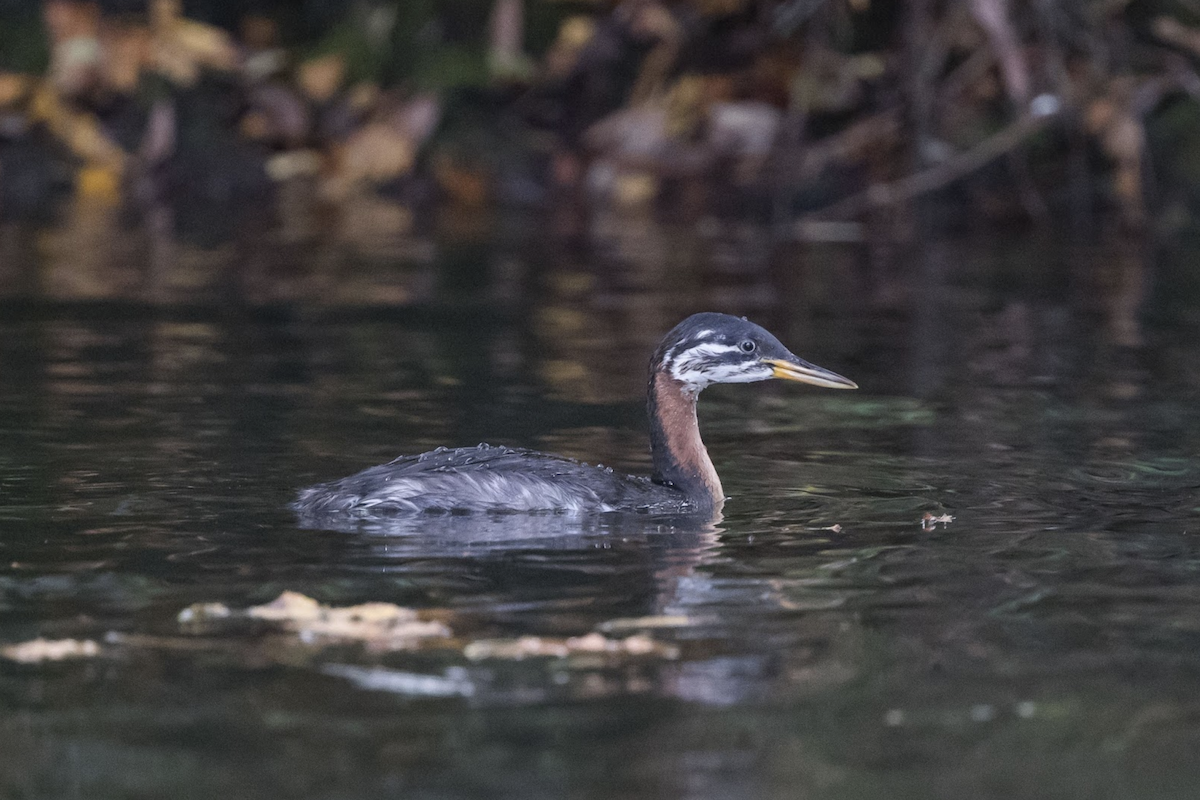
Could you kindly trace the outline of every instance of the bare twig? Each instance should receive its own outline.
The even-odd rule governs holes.
[[[1030,77],[1021,42],[1013,28],[1008,0],[973,0],[970,4],[972,15],[984,30],[999,62],[1005,85],[1011,101],[1018,108],[1024,108],[1028,103],[1030,96]]]
[[[835,219],[853,217],[871,208],[897,204],[944,187],[980,169],[999,157],[1010,152],[1047,127],[1058,114],[1049,114],[1041,116],[1025,115],[1009,126],[967,150],[935,166],[890,183],[876,184],[861,192],[808,215],[808,219]]]
[[[812,143],[805,149],[798,175],[789,177],[808,179],[820,174],[829,164],[836,162],[853,162],[861,159],[868,151],[890,142],[899,136],[901,128],[901,109],[893,108],[865,118],[850,125],[841,131]]]

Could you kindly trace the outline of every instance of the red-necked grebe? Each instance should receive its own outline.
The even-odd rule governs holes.
[[[528,450],[486,445],[454,449],[442,448],[419,455],[405,456],[346,478],[303,489],[292,507],[303,516],[367,518],[424,511],[597,512],[623,511],[662,514],[704,514],[719,510],[725,500],[721,483],[701,439],[696,416],[696,401],[700,392],[711,383],[747,383],[777,378],[837,389],[857,389],[855,382],[798,358],[765,329],[744,319],[720,313],[701,313],[688,317],[666,335],[650,360],[648,396],[653,474],[650,478],[625,475],[558,456]]]

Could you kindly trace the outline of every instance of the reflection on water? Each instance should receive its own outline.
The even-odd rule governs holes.
[[[1042,242],[932,243],[910,263],[885,268],[847,252],[770,248],[750,231],[709,231],[706,239],[648,225],[597,219],[592,249],[544,242],[529,223],[395,247],[354,263],[360,283],[333,301],[269,310],[211,305],[209,273],[172,265],[167,305],[149,305],[80,268],[67,292],[62,262],[38,275],[51,307],[9,302],[0,325],[0,639],[89,638],[103,642],[101,658],[29,667],[0,662],[0,795],[18,797],[395,797],[1188,797],[1197,780],[1200,653],[1200,337],[1161,287],[1149,301],[1156,328],[1137,327],[1147,281],[1135,253],[1091,250],[1091,272],[1052,269],[1071,257]],[[852,376],[864,389],[835,397],[790,386],[714,387],[701,400],[702,430],[731,499],[713,524],[617,517],[431,515],[348,532],[301,526],[286,508],[296,489],[410,452],[481,441],[537,447],[635,472],[649,469],[641,407],[646,357],[660,335],[684,314],[706,307],[753,315],[802,355]],[[262,604],[287,589],[339,605],[378,600],[423,609],[451,622],[453,642],[405,652],[290,644],[256,633],[188,635],[175,616],[191,603]],[[643,634],[673,647],[677,657],[467,659],[463,646],[482,639],[580,636]],[[351,263],[326,248],[296,259],[279,292],[303,297],[311,279]],[[380,285],[422,304],[354,313]],[[216,275],[233,257],[209,252]],[[897,295],[900,277],[920,293]]]

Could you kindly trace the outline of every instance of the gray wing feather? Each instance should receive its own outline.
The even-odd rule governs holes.
[[[685,513],[691,510],[682,492],[641,477],[622,475],[606,467],[588,465],[574,460],[530,450],[482,445],[470,448],[442,448],[418,455],[400,457],[387,464],[372,467],[349,477],[303,489],[292,507],[303,515],[350,515],[366,517],[427,511],[602,512],[619,510],[658,513]]]

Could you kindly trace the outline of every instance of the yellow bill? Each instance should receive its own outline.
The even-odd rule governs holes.
[[[856,383],[838,374],[799,359],[793,361],[781,359],[764,359],[763,362],[773,368],[772,377],[787,380],[805,383],[828,388],[841,389],[854,389],[858,388]]]

